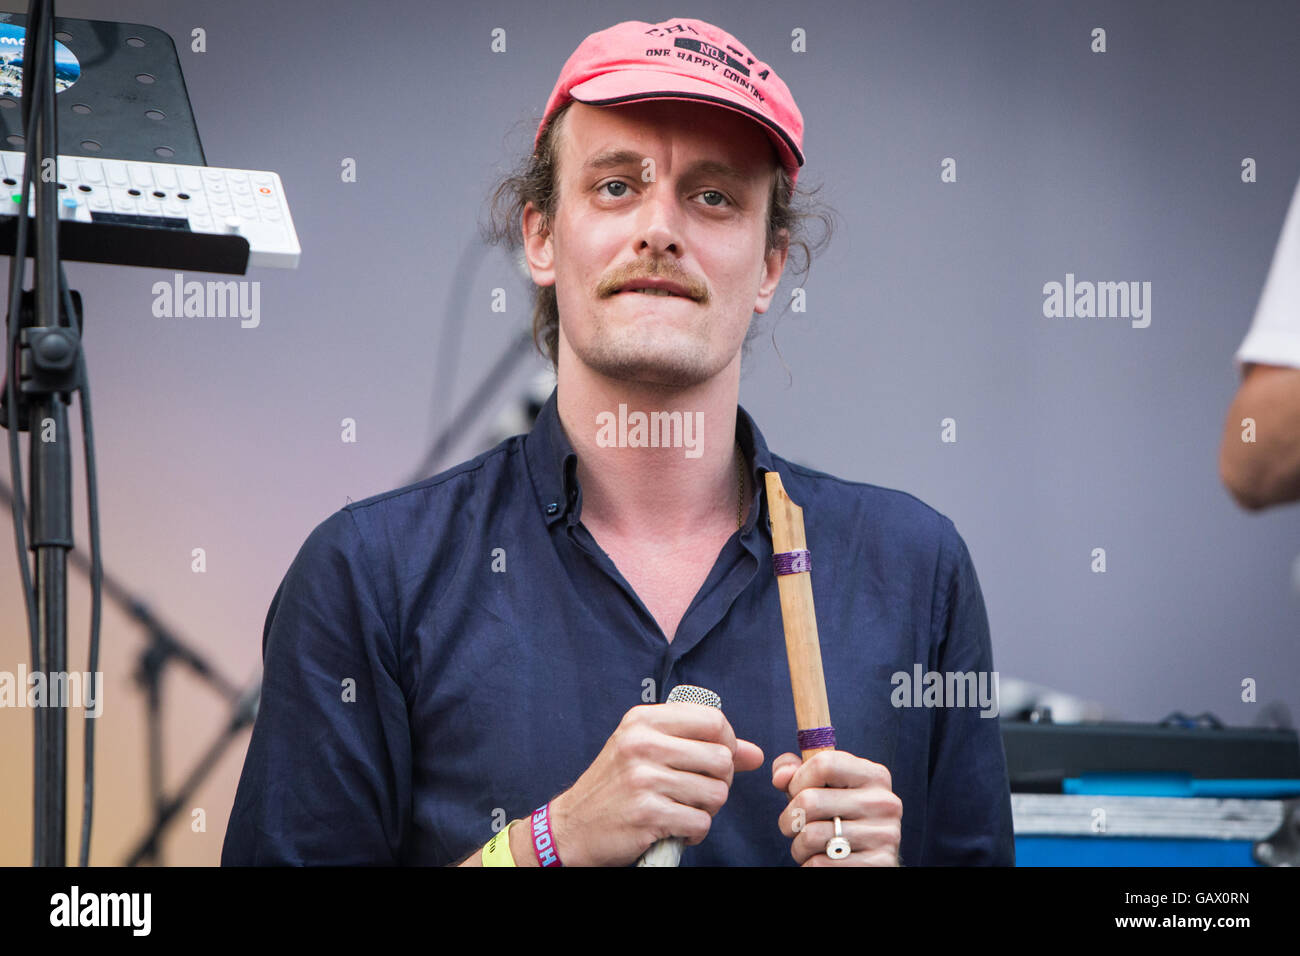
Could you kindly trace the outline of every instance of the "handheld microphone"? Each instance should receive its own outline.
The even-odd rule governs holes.
[[[679,865],[684,845],[683,838],[669,837],[658,841],[645,852],[637,862],[637,867],[675,867]],[[682,684],[673,688],[665,702],[690,702],[721,709],[721,698],[712,691],[698,686]]]

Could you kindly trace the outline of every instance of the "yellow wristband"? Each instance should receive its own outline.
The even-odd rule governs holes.
[[[492,837],[485,845],[482,851],[482,866],[487,867],[493,866],[506,867],[516,867],[510,848],[509,837],[510,829],[519,821],[515,820],[510,822],[507,826]]]

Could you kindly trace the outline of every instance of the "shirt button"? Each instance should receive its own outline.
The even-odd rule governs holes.
[[[553,502],[547,505],[547,514],[552,515],[556,514],[559,510],[559,506],[557,502]]]

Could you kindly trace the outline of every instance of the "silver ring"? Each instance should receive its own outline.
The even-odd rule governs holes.
[[[828,857],[833,860],[842,859],[850,855],[852,849],[848,841],[843,836],[841,818],[834,816],[835,836],[827,842],[825,850]]]

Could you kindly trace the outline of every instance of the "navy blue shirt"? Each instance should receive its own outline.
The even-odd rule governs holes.
[[[926,707],[900,693],[896,673],[993,671],[987,614],[971,556],[951,521],[911,495],[814,471],[771,454],[750,415],[738,407],[737,434],[758,494],[744,526],[727,541],[671,641],[580,520],[582,503],[574,452],[559,419],[554,391],[529,434],[513,436],[472,460],[411,486],[350,504],[324,521],[308,536],[271,603],[264,632],[262,697],[225,839],[222,864],[450,864],[469,856],[505,821],[522,817],[572,785],[598,754],[626,711],[688,682],[715,690],[737,735],[764,749],[765,767],[738,774],[703,844],[685,849],[681,865],[795,865],[777,820],[789,799],[771,786],[771,760],[798,745],[762,473],[774,469],[804,516],[829,704],[839,748],[887,766],[903,806],[900,854],[904,865],[1015,863],[1009,789],[999,722],[978,707]]]

